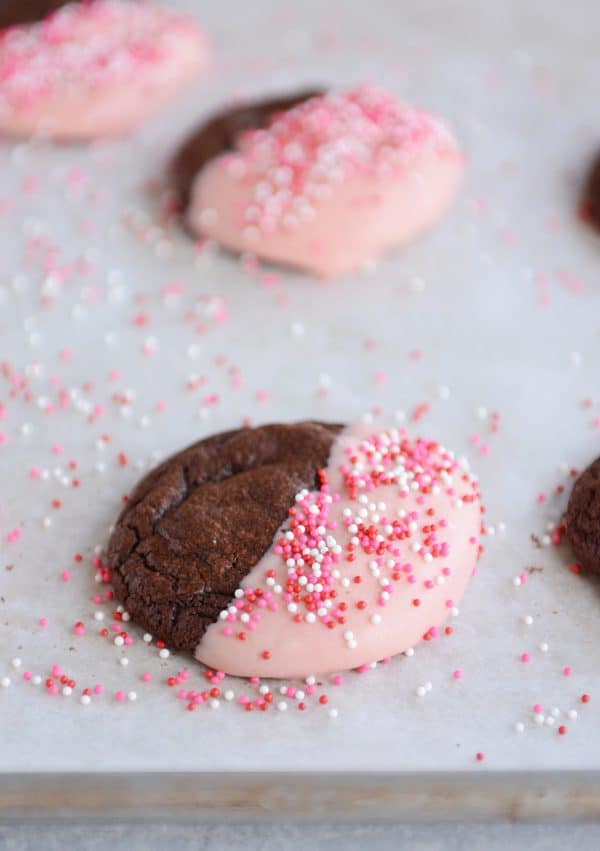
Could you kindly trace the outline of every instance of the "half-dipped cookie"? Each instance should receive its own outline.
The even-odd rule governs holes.
[[[191,20],[179,14],[136,0],[83,0],[67,3],[55,0],[9,0],[0,7],[0,133],[15,137],[26,137],[38,131],[65,140],[89,139],[128,133],[161,108],[173,95],[193,78],[207,61],[206,39]]]
[[[304,269],[324,278],[353,269],[393,246],[409,241],[432,226],[443,214],[456,193],[464,170],[464,156],[444,122],[425,111],[401,104],[389,93],[371,86],[362,86],[344,93],[301,93],[288,98],[249,105],[218,116],[200,129],[186,143],[176,160],[177,187],[185,205],[184,216],[188,227],[198,235],[213,239],[233,252],[251,252],[268,261]]]
[[[452,454],[434,441],[410,438],[406,431],[362,425],[343,426],[312,422],[246,428],[205,439],[167,460],[138,484],[119,519],[109,543],[108,557],[115,594],[134,620],[171,647],[189,651],[207,665],[237,676],[303,677],[356,667],[408,650],[423,638],[433,638],[462,596],[480,553],[481,509],[478,482]]]

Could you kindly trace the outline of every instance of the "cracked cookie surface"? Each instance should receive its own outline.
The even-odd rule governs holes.
[[[209,437],[176,454],[148,474],[135,488],[118,520],[108,545],[108,558],[115,594],[135,621],[172,648],[192,651],[210,624],[216,621],[243,579],[271,545],[299,490],[316,488],[318,470],[326,466],[332,443],[343,426],[316,422],[303,422],[246,428]]]

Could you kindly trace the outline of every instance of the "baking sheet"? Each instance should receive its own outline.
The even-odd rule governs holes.
[[[321,3],[311,0],[296,6],[264,0],[254,4],[176,4],[197,14],[214,41],[215,59],[211,75],[135,138],[86,148],[4,143],[0,149],[0,358],[27,378],[33,398],[10,399],[10,382],[0,376],[5,444],[0,447],[0,675],[12,680],[0,693],[0,771],[253,771],[470,771],[600,769],[597,705],[600,626],[598,584],[570,573],[568,551],[537,547],[530,538],[559,516],[565,499],[551,494],[568,467],[586,464],[598,451],[600,323],[600,242],[574,216],[581,177],[598,140],[592,9],[576,3],[547,13],[547,4],[510,2],[490,9],[475,3]],[[127,649],[128,667],[118,664],[125,651],[94,637],[92,549],[105,543],[123,495],[155,460],[204,435],[239,424],[313,417],[340,421],[372,414],[385,424],[407,419],[421,402],[431,408],[414,429],[468,455],[479,474],[494,536],[464,600],[453,637],[419,647],[415,655],[328,689],[336,720],[324,708],[248,715],[231,704],[192,713],[160,682],[187,664],[198,686],[201,672],[183,656],[162,660],[141,642]],[[344,86],[366,79],[379,81],[405,99],[440,112],[452,123],[470,158],[463,194],[443,224],[418,243],[381,260],[374,269],[324,285],[293,274],[252,273],[214,250],[198,252],[183,233],[152,228],[159,204],[152,188],[172,147],[199,118],[232,96],[261,94],[316,82]],[[72,697],[50,697],[21,677],[25,670],[45,676],[58,662],[79,682]],[[107,692],[85,707],[78,702],[79,687],[102,681]],[[532,705],[562,712],[552,728],[533,723]],[[67,281],[44,267],[48,245],[56,246],[55,267],[74,267]],[[47,414],[59,384],[71,394],[71,407]],[[113,396],[134,391],[125,417]],[[114,701],[118,689],[137,691],[135,703]],[[528,567],[538,568],[519,589],[512,581]],[[30,468],[50,471],[48,481],[30,479]],[[243,387],[233,387],[230,367],[240,367]],[[72,635],[77,619],[86,622],[86,637]],[[81,480],[78,489],[61,485],[64,476]],[[429,681],[433,689],[422,699],[414,691]],[[153,684],[139,682],[142,671],[153,672]],[[495,410],[501,414],[498,433],[491,430]],[[7,535],[18,527],[23,536],[9,543]],[[570,707],[579,711],[578,720],[565,720]]]

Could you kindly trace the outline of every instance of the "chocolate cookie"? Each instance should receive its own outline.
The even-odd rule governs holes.
[[[189,201],[192,182],[200,170],[208,161],[229,150],[233,149],[236,137],[245,130],[264,128],[275,114],[290,109],[299,104],[322,93],[318,88],[298,92],[288,96],[268,99],[249,103],[227,109],[215,115],[193,132],[176,154],[171,167],[172,179],[180,208],[184,210]]]
[[[201,441],[176,454],[146,476],[135,489],[118,520],[108,546],[108,560],[116,596],[136,622],[173,648],[193,651],[207,628],[216,621],[243,579],[273,543],[276,532],[287,517],[298,491],[318,487],[318,471],[326,466],[333,441],[343,426],[316,422],[303,422],[295,424],[268,425],[219,434]]]
[[[600,229],[600,155],[598,155],[593,164],[590,170],[585,184],[581,207],[581,212],[584,219],[596,227]]]
[[[581,474],[575,483],[569,501],[565,518],[566,534],[576,558],[582,568],[594,573],[600,573],[600,458],[598,458]]]
[[[33,23],[43,20],[46,16],[74,0],[3,0],[0,4],[0,30],[19,25]]]

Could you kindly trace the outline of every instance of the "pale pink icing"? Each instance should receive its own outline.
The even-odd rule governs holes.
[[[118,0],[97,0],[91,4],[68,4],[41,22],[12,28],[0,34],[0,132],[12,136],[27,136],[39,130],[60,139],[93,138],[129,132],[157,110],[197,74],[208,58],[204,35],[185,17],[149,5]]]
[[[290,521],[283,525],[272,546],[240,585],[246,595],[232,601],[229,612],[222,613],[222,619],[210,626],[195,651],[196,658],[211,667],[234,675],[297,678],[354,668],[408,650],[427,635],[430,639],[461,599],[478,557],[481,516],[477,483],[448,453],[436,445],[409,440],[405,432],[374,432],[374,426],[349,426],[335,441],[326,470],[329,496],[340,501],[331,501],[320,553],[335,554],[333,568],[339,575],[329,574],[322,580],[324,591],[336,591],[330,607],[314,611],[292,600],[292,612],[285,599],[286,582],[296,569],[277,546]],[[407,450],[390,464],[375,456],[358,458],[368,483],[371,472],[380,466],[388,475],[388,483],[359,487],[353,497],[341,469],[348,461],[347,450],[373,444],[374,433],[380,446],[402,440]],[[365,552],[361,544],[355,545],[353,562],[347,559],[347,547],[353,535],[364,536],[364,529],[348,528],[362,510],[364,523],[387,539],[392,527],[401,534],[379,555]],[[336,619],[339,603],[346,603],[345,622],[329,629],[326,621]],[[262,603],[247,597],[258,589],[262,595]],[[426,459],[419,472],[418,457]],[[326,533],[335,537],[325,545]],[[303,498],[315,501],[317,493]],[[438,524],[433,532],[429,524]]]
[[[447,208],[459,187],[465,161],[446,125],[426,112],[401,105],[391,95],[376,88],[364,86],[345,94],[317,97],[280,115],[268,128],[241,134],[236,152],[222,155],[203,167],[193,183],[188,219],[191,229],[236,252],[250,251],[265,259],[309,270],[325,278],[352,269],[388,248],[406,242],[433,225]]]

